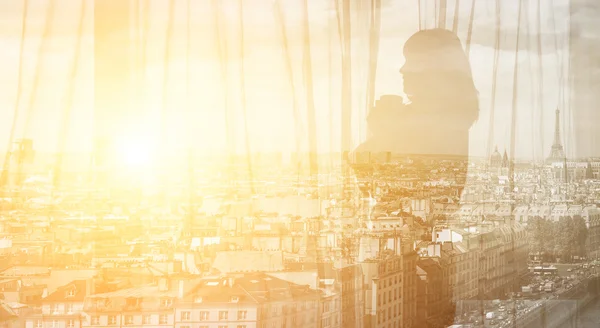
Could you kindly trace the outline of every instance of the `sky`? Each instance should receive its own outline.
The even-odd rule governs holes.
[[[92,0],[64,1],[57,1],[46,42],[41,43],[50,0],[30,0],[22,66],[22,100],[18,110],[16,138],[28,137],[34,139],[36,149],[43,151],[57,150],[59,131],[67,131],[66,150],[85,151],[90,149],[94,128],[94,16]],[[177,148],[189,145],[206,152],[226,149],[224,98],[228,97],[232,115],[238,119],[232,121],[238,151],[246,148],[240,89],[240,38],[238,1],[222,0],[223,32],[227,35],[228,86],[224,84],[215,38],[215,12],[210,1],[191,1],[190,65],[186,61],[186,0],[177,0],[168,74],[166,110],[169,114],[167,143]],[[294,114],[293,94],[282,45],[281,27],[275,18],[273,0],[244,0],[244,64],[249,145],[252,151],[292,150],[308,147],[304,80],[302,74],[302,0],[282,0],[299,115]],[[542,0],[540,13],[541,23],[542,60],[540,64],[536,45],[536,1],[526,1],[530,8],[524,8],[518,63],[517,140],[515,155],[519,158],[541,158],[548,155],[553,137],[555,108],[561,108],[561,119],[566,123],[561,132],[568,136],[570,117],[567,95],[569,18],[568,0]],[[470,133],[470,155],[483,157],[490,151],[488,144],[497,145],[500,151],[509,150],[518,5],[518,0],[501,0],[501,41],[492,142],[489,138],[495,26],[495,1],[476,1],[470,60],[476,86],[480,96],[480,116]],[[310,32],[318,143],[320,151],[336,150],[340,143],[341,91],[340,50],[332,1],[309,0]],[[163,98],[164,50],[168,18],[168,0],[150,1],[150,20],[145,87],[141,103],[145,114],[132,122],[116,116],[129,127],[120,133],[143,137],[159,135]],[[382,23],[376,85],[376,97],[387,94],[402,94],[402,78],[398,71],[403,64],[402,48],[404,41],[419,29],[418,1],[382,0]],[[5,149],[14,117],[17,91],[23,0],[0,1],[0,66],[0,150]],[[365,0],[357,0],[353,9],[352,57],[353,95],[353,145],[365,139],[366,83],[368,60],[368,23]],[[460,0],[458,35],[465,44],[471,2]],[[435,28],[435,1],[421,0],[422,24],[425,28]],[[79,62],[74,61],[78,21],[83,1],[86,5]],[[68,120],[64,120],[69,88],[74,88],[72,112]],[[448,1],[448,26],[454,17],[454,1]],[[191,94],[186,94],[185,76],[189,68]],[[37,90],[33,97],[36,71],[40,72]],[[126,37],[131,30],[124,27],[120,32]],[[539,93],[543,94],[543,107],[538,105]],[[69,79],[76,63],[76,79]],[[570,139],[564,141],[568,153]]]

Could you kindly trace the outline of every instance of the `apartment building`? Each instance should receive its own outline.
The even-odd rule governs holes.
[[[294,284],[262,273],[249,273],[247,274],[233,274],[193,279],[160,279],[159,284],[125,289],[108,293],[96,294],[86,298],[82,323],[82,327],[140,328],[154,327],[187,328],[255,328],[296,327],[321,327],[319,306],[320,292],[311,289],[306,286]]]
[[[518,222],[500,220],[471,227],[434,229],[432,238],[441,248],[441,254],[444,258],[442,262],[447,266],[450,294],[454,302],[484,297],[497,298],[515,289],[520,277],[527,273],[527,261],[528,247],[525,229]],[[434,250],[428,253],[440,254]]]
[[[25,328],[82,328],[82,319],[81,315],[85,298],[90,291],[90,281],[86,280],[76,280],[60,287],[55,291],[42,299],[40,309],[33,312],[24,318],[25,322]]]
[[[403,319],[402,313],[403,309],[403,304],[402,299],[403,295],[402,290],[403,284],[402,257],[393,253],[391,250],[384,250],[379,257],[367,259],[361,263],[363,272],[365,277],[365,309],[366,313],[365,320],[365,328],[378,327],[402,327]]]
[[[402,327],[407,328],[414,327],[417,313],[417,281],[416,264],[418,260],[418,255],[413,246],[411,238],[402,238],[399,246],[398,246],[401,252],[402,262],[401,269],[402,267],[402,293],[403,291],[402,300]]]
[[[128,288],[110,292],[91,295],[85,299],[82,319],[82,327],[122,327],[126,326],[131,328],[142,327],[174,327],[174,304],[184,291],[184,281],[178,282],[161,279],[158,285],[154,285]]]
[[[181,299],[175,310],[175,328],[182,328],[219,328],[223,327],[248,328],[305,327],[319,327],[319,301],[320,293],[305,286],[295,284],[261,273],[229,275],[223,279],[218,278],[205,280]]]

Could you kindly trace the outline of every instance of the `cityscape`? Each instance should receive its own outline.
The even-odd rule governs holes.
[[[87,121],[72,118],[77,96],[75,77],[59,92],[47,87],[46,93],[62,93],[56,140],[33,123],[38,71],[30,87],[19,68],[15,114],[7,124],[8,148],[0,156],[0,328],[425,328],[600,327],[600,154],[596,155],[595,103],[582,100],[581,92],[591,93],[592,80],[579,58],[590,50],[570,39],[569,82],[557,73],[557,96],[531,86],[532,108],[520,106],[519,69],[525,70],[516,53],[511,74],[512,106],[496,106],[496,70],[489,95],[478,92],[477,52],[470,53],[475,1],[418,0],[418,30],[402,41],[402,95],[375,92],[377,62],[389,58],[379,53],[381,17],[400,4],[378,0],[328,1],[326,30],[340,38],[339,74],[312,53],[310,17],[322,10],[317,2],[276,0],[269,4],[283,36],[275,52],[281,52],[289,80],[294,147],[285,146],[286,123],[278,119],[279,85],[272,83],[247,91],[246,76],[276,74],[272,72],[246,73],[243,64],[254,48],[243,42],[245,33],[266,18],[241,1],[189,1],[98,0],[81,2],[79,21],[71,76],[83,69],[78,50],[85,42],[85,17],[94,17],[90,25],[93,47],[93,112]],[[200,75],[187,60],[181,77],[169,71],[173,37],[187,27],[187,54],[190,58],[192,10],[211,8],[218,54],[210,63],[223,83],[205,82],[198,98],[224,94],[222,110],[189,100],[200,88],[190,80]],[[165,30],[164,71],[155,87],[147,67],[147,43],[152,26]],[[29,28],[36,29],[35,11],[51,17],[58,2],[49,0],[47,8],[21,0],[23,12],[19,63],[32,59],[22,52]],[[264,115],[248,114],[246,102],[264,91],[275,110]],[[523,16],[537,14],[519,0],[515,0],[517,53]],[[21,84],[33,89],[27,115],[20,117]],[[68,148],[86,138],[72,132],[72,125],[91,133],[88,151]],[[325,82],[339,86],[339,95],[317,85],[324,66],[330,69]],[[496,1],[496,67],[500,51],[500,1]],[[193,116],[212,107],[225,123]],[[241,38],[239,57],[227,58],[228,45]],[[494,128],[494,119],[509,113],[511,124]],[[529,130],[531,141],[517,127],[517,115]],[[542,71],[542,32],[538,29],[539,67]],[[167,100],[169,76],[174,86],[175,101]],[[150,19],[164,13],[165,27]],[[269,147],[252,147],[263,137]],[[239,12],[239,26],[227,20]],[[424,18],[435,4],[434,19]],[[216,151],[201,148],[214,141]],[[560,70],[558,41],[554,50]],[[329,106],[322,105],[318,97],[328,98]],[[545,97],[559,99],[550,107]],[[162,92],[159,105],[151,98]],[[239,27],[238,37],[226,34]],[[297,23],[289,14],[300,12]],[[54,102],[38,100],[50,108]],[[56,149],[45,145],[56,141]]]
[[[516,163],[498,152],[464,170],[465,159],[428,156],[399,156],[389,153],[345,153],[357,179],[340,170],[330,176],[300,175],[282,165],[281,154],[260,154],[253,184],[247,179],[236,180],[211,172],[198,178],[193,190],[187,184],[173,189],[171,194],[146,195],[135,189],[109,189],[111,182],[99,164],[93,183],[77,178],[60,189],[53,189],[51,176],[12,174],[13,187],[2,192],[2,311],[17,318],[10,327],[111,327],[115,326],[166,327],[444,327],[452,324],[476,327],[529,327],[572,320],[574,313],[597,301],[600,240],[600,159],[565,163],[559,137],[546,164]],[[26,157],[33,141],[22,140],[15,157]],[[511,164],[515,169],[514,180],[508,178]]]

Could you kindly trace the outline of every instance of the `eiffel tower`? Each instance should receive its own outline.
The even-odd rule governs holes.
[[[563,147],[561,142],[560,131],[560,123],[559,114],[560,112],[558,108],[556,110],[555,127],[554,140],[553,144],[551,148],[550,156],[547,158],[547,162],[563,162],[565,159],[565,155]]]

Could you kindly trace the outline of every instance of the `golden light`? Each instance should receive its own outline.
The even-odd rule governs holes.
[[[126,137],[119,141],[118,150],[123,166],[124,164],[127,168],[142,169],[147,169],[155,165],[158,158],[157,153],[158,145],[151,140],[153,139],[138,136],[136,137]]]

